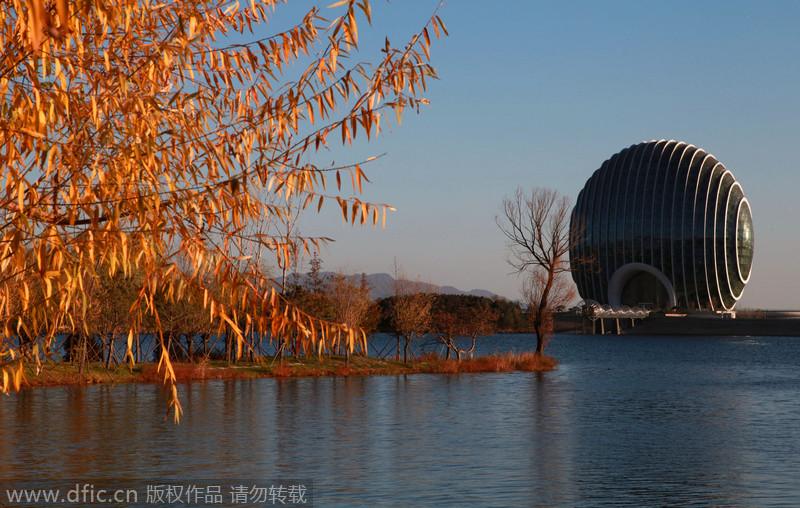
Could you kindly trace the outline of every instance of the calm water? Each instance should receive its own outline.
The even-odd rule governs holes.
[[[4,489],[22,484],[67,489],[77,482],[142,489],[137,506],[145,506],[143,486],[163,482],[222,484],[224,493],[235,483],[307,485],[305,500],[321,506],[800,506],[800,339],[785,338],[661,338],[560,335],[547,349],[563,363],[556,372],[458,375],[427,375],[324,379],[258,380],[196,383],[180,387],[185,414],[179,427],[163,420],[165,408],[156,385],[27,390],[0,400],[0,503],[8,503]],[[488,337],[480,345],[483,352],[531,349],[531,336]],[[213,506],[237,506],[227,493],[226,501]]]

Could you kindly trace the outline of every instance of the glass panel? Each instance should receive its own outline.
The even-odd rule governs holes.
[[[705,239],[705,213],[709,187],[714,166],[717,162],[713,156],[707,155],[704,160],[699,175],[693,214],[693,229],[694,245],[693,254],[694,274],[698,287],[698,302],[700,307],[711,310],[709,275],[706,270],[706,264],[704,247]]]
[[[684,267],[685,259],[683,250],[685,234],[683,221],[688,173],[696,148],[690,145],[685,148],[675,171],[671,208],[670,248],[672,271],[668,276],[672,282],[675,290],[678,308],[688,308],[688,296],[687,291],[689,287],[684,276]]]
[[[715,263],[715,248],[717,239],[715,227],[715,217],[717,198],[722,176],[725,172],[725,168],[721,163],[717,163],[713,168],[707,194],[706,201],[704,232],[704,251],[705,264],[709,289],[711,293],[712,303],[715,310],[721,310],[722,307],[719,295],[720,291],[717,276],[717,267]]]
[[[660,213],[660,231],[655,232],[659,237],[656,246],[657,251],[656,256],[660,256],[660,266],[656,265],[674,285],[671,248],[672,242],[672,225],[673,221],[672,208],[674,201],[674,191],[677,173],[680,160],[686,145],[680,142],[675,148],[668,161],[665,171],[665,180],[662,199],[661,200],[661,210],[655,213]]]
[[[648,196],[652,196],[649,205],[644,230],[644,236],[649,239],[649,243],[645,242],[645,247],[649,252],[650,264],[664,273],[664,266],[662,254],[663,237],[662,233],[663,217],[663,199],[666,186],[666,179],[669,173],[669,161],[674,150],[677,145],[676,141],[669,141],[662,149],[656,165],[652,169],[652,175],[649,179],[648,186]]]
[[[734,180],[730,173],[726,173],[721,183],[716,206],[716,262],[718,277],[718,281],[723,303],[726,308],[732,308],[735,303],[729,284],[728,272],[731,268],[730,264],[726,258],[726,232],[728,232],[728,228],[726,228],[726,215],[728,199]],[[734,265],[732,270],[737,270]]]
[[[639,272],[629,278],[623,288],[621,296],[621,303],[631,307],[640,306],[650,308],[654,310],[663,310],[668,309],[669,304],[669,300],[667,291],[663,284],[653,274],[646,272]]]
[[[611,220],[615,223],[614,228],[614,236],[610,238],[614,241],[613,250],[613,268],[609,273],[613,274],[616,270],[625,264],[625,246],[626,242],[625,233],[625,200],[628,189],[630,173],[635,154],[637,150],[636,146],[632,146],[622,151],[617,163],[619,167],[614,182],[615,196]]]
[[[754,246],[753,229],[753,223],[749,205],[746,200],[741,202],[737,228],[737,253],[740,275],[743,281],[749,280],[752,262]]]
[[[728,273],[728,277],[733,297],[738,298],[741,294],[745,284],[739,279],[739,266],[737,252],[737,223],[739,216],[739,205],[743,198],[743,194],[739,185],[735,184],[731,190],[730,197],[727,208],[726,227],[726,258]]]

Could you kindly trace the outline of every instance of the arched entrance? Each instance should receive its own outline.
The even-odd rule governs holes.
[[[609,303],[613,306],[619,306],[626,305],[632,307],[642,304],[651,305],[653,309],[668,309],[677,305],[674,288],[672,284],[662,272],[650,265],[639,263],[630,263],[617,270],[612,277],[609,283]]]

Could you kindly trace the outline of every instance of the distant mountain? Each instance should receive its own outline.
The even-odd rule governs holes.
[[[371,296],[375,299],[385,298],[393,295],[395,279],[390,275],[386,273],[366,275],[366,279],[372,287]],[[433,284],[419,282],[421,286],[434,293],[461,295],[470,295],[491,298],[497,295],[486,290],[478,289],[473,289],[469,291],[464,291],[452,286],[440,286]]]
[[[366,279],[371,288],[370,296],[375,300],[392,296],[394,292],[395,278],[386,273],[373,274],[366,275]],[[497,296],[490,291],[479,289],[473,289],[469,291],[464,291],[452,286],[440,286],[423,282],[419,282],[420,286],[433,293],[460,295],[470,295],[491,298]],[[307,274],[294,274],[294,276],[289,276],[287,279],[288,284],[298,283],[297,284],[303,285],[308,276]],[[350,278],[358,282],[362,278],[362,274],[350,275]],[[334,275],[334,272],[322,272],[321,276],[326,277]]]

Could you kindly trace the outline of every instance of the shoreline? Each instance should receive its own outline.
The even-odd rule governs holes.
[[[266,378],[337,377],[387,375],[493,373],[519,371],[538,372],[554,370],[558,364],[557,359],[547,356],[538,357],[532,353],[525,352],[464,358],[460,361],[453,359],[446,360],[431,356],[416,359],[405,363],[401,361],[355,356],[351,357],[349,366],[345,364],[344,356],[332,356],[321,359],[303,357],[301,361],[293,357],[285,358],[283,362],[268,357],[260,361],[241,361],[229,365],[225,360],[210,360],[197,363],[172,362],[177,384],[201,381]],[[38,374],[35,365],[25,365],[25,378],[20,388],[108,385],[124,383],[163,383],[164,373],[156,371],[156,363],[141,363],[132,367],[117,364],[106,370],[103,362],[93,362],[84,367],[84,373],[79,373],[77,365],[66,363],[43,364]]]
[[[716,336],[731,337],[742,336],[765,337],[771,336],[780,337],[800,337],[800,318],[792,316],[795,313],[786,313],[789,317],[745,317],[727,318],[700,313],[696,314],[675,315],[654,314],[642,320],[637,320],[634,326],[630,327],[630,319],[620,317],[621,335],[662,336]],[[583,322],[583,317],[575,315],[555,316],[555,333],[568,333],[603,336],[600,332],[593,335],[590,331],[591,322]],[[607,333],[615,328],[613,318],[605,318]]]

